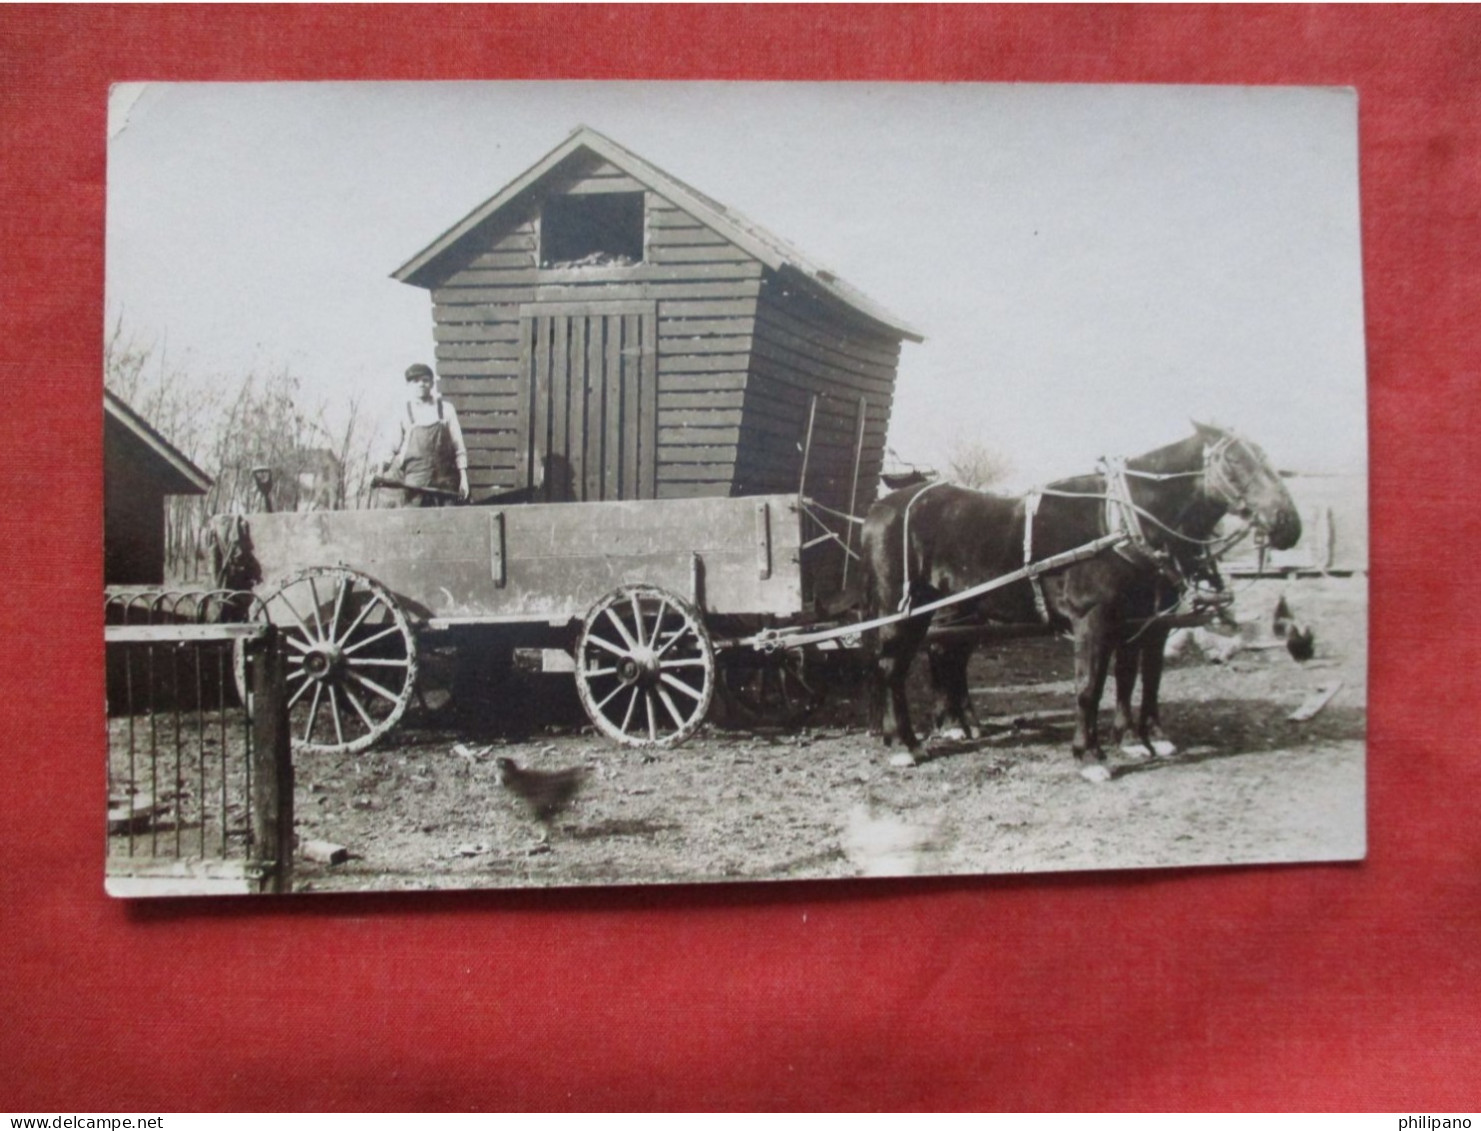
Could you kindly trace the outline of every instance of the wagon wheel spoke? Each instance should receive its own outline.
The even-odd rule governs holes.
[[[690,736],[703,720],[713,693],[715,676],[713,649],[700,615],[681,599],[653,586],[630,586],[615,591],[594,605],[584,621],[577,646],[576,684],[584,706],[595,727],[608,737],[628,745],[673,745]]]
[[[635,591],[630,597],[629,603],[633,613],[633,621],[637,635],[637,640],[648,647],[651,643],[644,639],[643,624],[643,616],[638,595]],[[655,636],[662,617],[662,610],[660,606],[657,620],[655,622]]]
[[[302,641],[305,649],[311,645],[314,639],[312,631],[302,619],[290,602],[284,601],[279,603],[280,608],[285,609],[302,634]],[[295,640],[293,633],[287,633],[285,637],[291,641]]]
[[[656,650],[656,655],[661,659],[665,656],[670,649],[683,638],[683,632],[681,631],[674,633],[664,645]]]
[[[326,639],[323,622],[320,615],[320,603],[318,597],[318,592],[314,577],[310,575],[308,583],[311,599],[311,607],[314,623],[317,630],[316,639]]]
[[[696,701],[702,700],[702,692],[696,689],[666,672],[661,674],[663,684],[683,692]]]
[[[314,729],[317,718],[324,686],[321,682],[314,685],[314,694],[302,740],[305,744],[311,742]]]
[[[660,686],[654,690],[677,727],[682,727],[686,720],[680,713],[672,698],[664,687]]]
[[[348,673],[350,679],[374,692],[389,702],[396,703],[398,696],[389,689],[370,679],[358,671],[351,668]]]
[[[369,645],[396,634],[400,631],[399,626],[393,625],[371,636],[356,641],[355,644],[343,647],[343,654],[352,655],[362,650]],[[355,661],[359,663],[365,661]]]
[[[340,578],[336,591],[333,611],[329,626],[329,639],[337,639],[336,635],[339,621],[343,608],[344,602],[349,586],[347,578]]]
[[[333,720],[337,745],[344,745],[344,737],[338,700],[338,694],[332,683],[329,687],[330,695],[331,716]]]
[[[290,711],[303,697],[311,687],[321,686],[305,679],[305,680],[290,697],[288,701],[287,706]]]
[[[624,658],[631,656],[631,650],[622,648],[609,642],[603,638],[594,634],[588,637],[587,643],[603,649],[616,656]]]
[[[373,731],[376,725],[360,698],[347,686],[343,688],[347,700],[362,720],[367,728]]]
[[[605,610],[605,614],[617,631],[630,654],[639,648],[639,644],[630,633],[613,608],[609,606]],[[638,632],[641,636],[641,620],[640,615],[637,621]]]
[[[335,643],[342,645],[352,636],[375,607],[374,602],[367,602],[343,635],[336,638]]]
[[[608,703],[624,690],[627,689],[626,685],[619,683],[613,690],[606,695],[595,705],[598,710],[603,709]]]

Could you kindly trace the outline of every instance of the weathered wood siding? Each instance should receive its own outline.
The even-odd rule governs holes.
[[[745,494],[798,489],[802,455],[798,445],[804,434],[812,396],[818,397],[806,483],[808,494],[842,510],[850,501],[861,401],[864,406],[864,435],[857,507],[867,507],[880,474],[900,347],[899,341],[830,301],[810,294],[786,278],[768,274],[760,296],[742,429],[748,436],[736,473]]]
[[[645,255],[641,265],[542,269],[538,263],[538,199],[486,236],[458,270],[432,289],[437,363],[443,390],[458,406],[470,452],[470,479],[475,493],[525,486],[521,447],[527,442],[521,402],[521,312],[555,303],[568,313],[574,303],[654,303],[657,319],[657,340],[649,346],[656,375],[657,442],[655,480],[623,496],[671,498],[731,494],[735,485],[735,465],[762,265],[711,229],[652,192],[645,193]],[[556,189],[566,193],[639,190],[641,186],[610,166],[598,163]]]

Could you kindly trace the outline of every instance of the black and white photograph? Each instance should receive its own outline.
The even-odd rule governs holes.
[[[1364,857],[1368,583],[1367,439],[1356,93],[1340,88],[718,82],[138,83],[114,85],[108,107],[104,392],[107,891],[117,896],[547,887],[1049,872],[1356,860]]]

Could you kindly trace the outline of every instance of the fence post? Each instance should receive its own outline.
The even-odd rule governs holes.
[[[291,892],[293,852],[293,769],[286,699],[284,661],[278,647],[276,630],[271,625],[255,644],[250,668],[252,675],[252,841],[250,854],[253,861],[268,866],[265,890],[275,893]]]

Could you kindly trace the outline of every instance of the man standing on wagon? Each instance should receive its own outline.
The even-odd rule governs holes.
[[[460,502],[469,498],[468,456],[456,409],[436,391],[433,370],[425,364],[417,363],[408,368],[405,375],[409,388],[405,418],[400,421],[400,441],[389,467],[408,488],[422,487],[449,493],[444,495],[412,490],[405,491],[405,506],[440,506],[451,502],[453,493]]]

